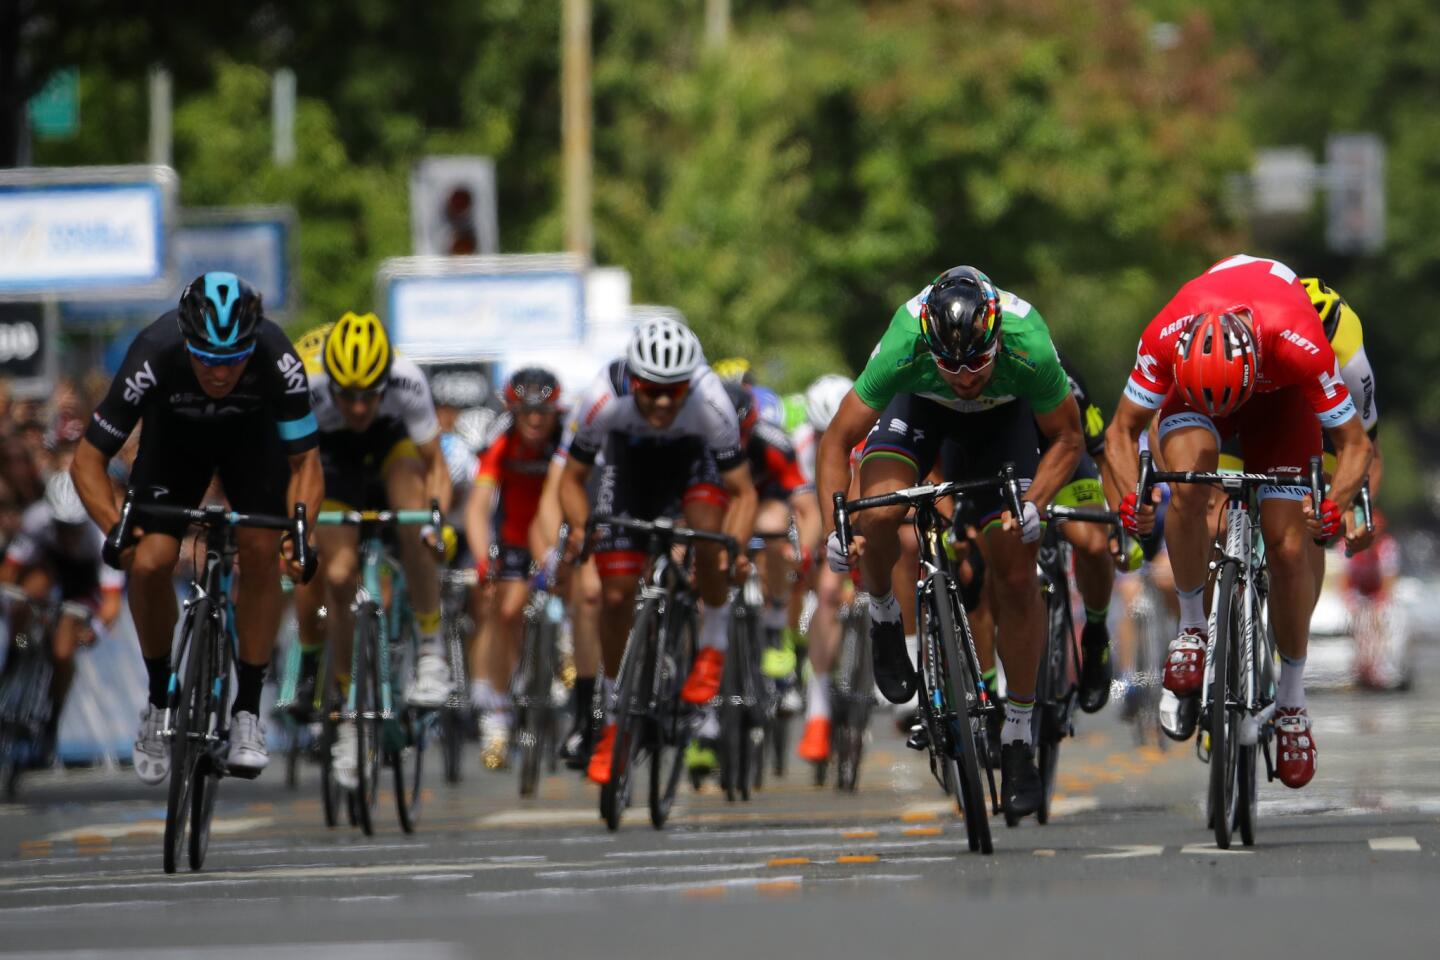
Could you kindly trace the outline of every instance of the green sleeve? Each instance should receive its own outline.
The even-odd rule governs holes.
[[[1032,355],[1035,366],[1028,398],[1034,411],[1039,414],[1049,413],[1059,407],[1070,394],[1070,384],[1047,330],[1036,316],[1039,331]]]
[[[915,336],[907,309],[903,304],[897,311],[885,333],[856,382],[854,389],[861,400],[872,409],[882,410],[894,396],[905,391],[903,387],[904,373],[913,367]]]

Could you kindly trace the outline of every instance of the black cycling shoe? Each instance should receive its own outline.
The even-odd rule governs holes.
[[[888,622],[872,620],[870,630],[875,683],[886,699],[895,704],[907,703],[915,694],[917,677],[906,647],[903,626],[900,621]]]
[[[1113,674],[1108,629],[1104,623],[1087,623],[1082,630],[1082,661],[1079,688],[1079,704],[1086,713],[1095,713],[1102,709],[1108,701]]]
[[[286,713],[300,723],[308,722],[314,711],[314,705],[316,690],[317,680],[315,675],[302,673],[297,681],[294,697],[286,706]]]
[[[574,725],[564,738],[559,749],[559,757],[570,770],[584,770],[588,765],[593,746],[593,725],[582,722]]]
[[[1003,811],[1008,825],[1013,826],[1022,818],[1036,812],[1041,805],[1043,789],[1031,746],[1022,740],[1003,745],[1001,755],[1002,786],[1001,790]]]
[[[987,767],[992,770],[1000,768],[1002,749],[1001,734],[1004,723],[1003,701],[1000,711],[987,717],[984,724],[986,741],[986,755]]]

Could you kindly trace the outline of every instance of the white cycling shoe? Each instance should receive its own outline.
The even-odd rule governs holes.
[[[444,705],[452,692],[453,682],[449,662],[442,652],[434,651],[422,651],[418,658],[415,678],[407,688],[406,699],[410,705],[426,709],[435,709]]]
[[[167,778],[170,764],[170,746],[163,734],[164,709],[147,703],[140,716],[142,722],[133,746],[132,757],[135,771],[140,781],[150,786],[160,784]]]
[[[358,738],[355,724],[351,722],[341,722],[336,728],[336,737],[331,748],[331,771],[336,785],[345,790],[358,790]]]
[[[229,744],[226,766],[239,775],[258,775],[268,765],[269,757],[263,725],[255,714],[248,711],[239,711],[232,716],[229,737]]]

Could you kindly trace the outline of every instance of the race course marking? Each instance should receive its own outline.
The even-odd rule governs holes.
[[[1422,848],[1414,837],[1402,836],[1396,837],[1382,837],[1369,839],[1368,844],[1371,851],[1392,852],[1418,852]]]

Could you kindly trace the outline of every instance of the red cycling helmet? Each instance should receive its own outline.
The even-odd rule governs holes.
[[[1258,374],[1258,344],[1254,332],[1240,314],[1250,312],[1242,307],[1220,313],[1195,315],[1177,341],[1174,362],[1175,387],[1193,409],[1211,416],[1224,416],[1234,412],[1253,394]]]

